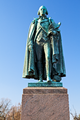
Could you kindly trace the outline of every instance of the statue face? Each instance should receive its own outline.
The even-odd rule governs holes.
[[[42,6],[40,10],[39,13],[40,11],[40,16],[44,16],[46,13],[46,9],[43,7]]]

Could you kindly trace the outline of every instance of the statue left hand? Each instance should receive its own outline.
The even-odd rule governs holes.
[[[57,32],[54,30],[52,32],[53,35],[56,35]]]
[[[50,34],[55,35],[56,35],[57,32],[54,30],[50,30],[48,34],[52,33]]]

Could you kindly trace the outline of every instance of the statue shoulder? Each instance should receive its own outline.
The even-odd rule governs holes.
[[[29,39],[31,35],[32,36],[35,31],[36,27],[37,19],[36,17],[31,23],[29,29],[28,37]]]
[[[36,28],[37,23],[37,19],[39,18],[34,18],[34,19],[31,23],[29,29],[30,32],[31,30]]]
[[[48,19],[50,24],[53,23],[55,23],[53,19],[50,17]]]
[[[56,23],[55,22],[50,16],[49,18],[48,18],[50,22],[49,21],[50,25],[52,25],[54,29],[58,29],[60,27],[61,23],[62,22]]]
[[[34,21],[33,19],[32,24],[36,24],[39,18],[34,18]]]

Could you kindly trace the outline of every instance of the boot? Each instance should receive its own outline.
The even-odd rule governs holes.
[[[58,75],[54,75],[53,81],[58,82],[62,81],[61,80],[61,77]]]
[[[51,82],[52,81],[51,78],[51,69],[49,68],[51,68],[50,64],[50,60],[46,60],[46,70],[47,82]]]

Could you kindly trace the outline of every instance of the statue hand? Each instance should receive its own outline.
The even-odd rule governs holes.
[[[58,24],[58,29],[60,27],[61,23],[60,21]]]
[[[56,35],[57,32],[53,30],[52,33],[54,35]]]
[[[33,50],[33,46],[31,45],[29,45],[29,51],[32,51]]]
[[[55,30],[51,30],[48,32],[48,36],[49,34],[56,35],[57,32]]]

